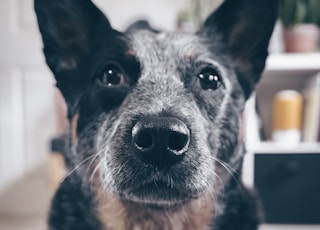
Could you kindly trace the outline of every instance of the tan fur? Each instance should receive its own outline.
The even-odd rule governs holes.
[[[77,112],[73,117],[71,123],[71,128],[72,142],[75,144],[77,144],[78,140],[77,129],[77,125],[79,117],[79,115]]]
[[[134,203],[121,201],[113,195],[106,194],[106,192],[100,191],[98,197],[98,215],[106,230],[146,230],[144,229],[153,230],[209,230],[214,218],[214,198],[209,194],[201,198],[192,201],[177,208],[170,210],[162,211],[164,210],[153,210]]]
[[[136,55],[135,51],[131,50],[127,51],[126,55],[129,57],[136,57]]]
[[[61,182],[67,173],[66,165],[65,164],[65,160],[62,153],[56,152],[52,152],[50,155],[49,163],[50,179],[50,191],[52,196],[54,195],[58,188]]]

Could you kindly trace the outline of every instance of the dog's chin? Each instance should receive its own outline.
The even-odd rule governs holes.
[[[171,199],[161,198],[152,198],[133,196],[124,196],[121,198],[125,201],[128,201],[132,203],[136,204],[140,206],[143,206],[150,209],[160,210],[167,209],[172,209],[180,207],[184,204],[189,202],[191,200],[187,199],[182,200],[174,199],[176,200]]]
[[[174,186],[170,186],[169,184],[159,181],[155,182],[146,183],[140,186],[134,188],[128,189],[120,193],[120,197],[124,200],[128,201],[154,209],[158,209],[173,208],[178,207],[188,202],[193,199],[197,198],[200,194],[194,194],[188,193],[184,190],[180,190]]]

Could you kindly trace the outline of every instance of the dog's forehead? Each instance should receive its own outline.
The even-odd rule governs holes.
[[[168,49],[172,49],[176,50],[179,48],[183,47],[191,49],[197,45],[201,44],[200,38],[193,34],[182,33],[176,32],[171,32],[155,33],[147,31],[141,30],[143,31],[138,31],[130,35],[131,36],[133,43],[134,48],[138,50],[143,51],[154,49],[160,51],[161,48],[163,52],[164,51],[168,51]]]
[[[210,39],[210,41],[204,37],[194,34],[174,32],[168,32],[157,34],[147,31],[139,31],[130,35],[131,39],[131,47],[135,56],[141,64],[142,68],[142,74],[139,79],[152,76],[154,78],[161,77],[161,78],[173,76],[179,77],[181,73],[184,74],[195,66],[197,66],[197,63],[206,64],[213,66],[218,69],[221,74],[226,78],[230,77],[229,67],[230,63],[225,60],[225,56],[221,50],[221,42],[219,36],[215,37],[218,39]],[[223,79],[227,88],[231,88],[229,81],[233,79]]]
[[[160,65],[166,65],[166,70],[170,67],[177,66],[181,63],[191,59],[208,59],[210,55],[205,43],[201,38],[197,36],[192,34],[176,33],[173,32],[169,33],[163,33],[157,34],[147,31],[141,31],[135,33],[131,35],[132,41],[132,48],[135,54],[139,60],[145,67],[152,68],[156,68]]]

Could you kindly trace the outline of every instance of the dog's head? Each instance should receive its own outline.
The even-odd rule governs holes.
[[[57,85],[64,97],[68,107],[68,116],[71,126],[72,145],[69,156],[74,167],[81,165],[77,172],[84,178],[91,176],[100,181],[105,191],[114,194],[122,199],[153,205],[169,205],[184,202],[212,191],[221,178],[228,178],[228,170],[220,171],[219,166],[228,164],[234,166],[239,163],[243,153],[236,150],[239,146],[239,129],[245,101],[250,95],[264,68],[269,41],[276,17],[276,0],[226,0],[204,23],[196,34],[171,33],[153,33],[149,31],[139,31],[128,33],[122,33],[113,29],[104,15],[88,0],[35,0],[35,7],[44,44],[44,51],[47,63],[56,78]]]

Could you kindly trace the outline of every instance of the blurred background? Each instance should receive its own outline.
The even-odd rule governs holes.
[[[243,129],[248,151],[243,177],[248,186],[255,186],[261,196],[265,209],[265,224],[261,229],[320,229],[320,145],[320,61],[319,44],[320,0],[280,0],[279,19],[270,44],[270,54],[265,71],[256,92],[249,100],[243,117],[244,123]],[[0,0],[0,179],[0,230],[36,230],[44,229],[50,199],[64,173],[62,158],[51,145],[52,140],[63,133],[66,126],[63,100],[54,87],[54,80],[45,63],[42,51],[42,46],[33,9],[33,0]],[[201,22],[223,0],[159,0],[155,1],[139,0],[134,1],[124,0],[95,0],[94,2],[104,11],[115,29],[124,30],[132,23],[138,20],[148,20],[155,29],[170,31],[177,30],[189,32],[195,31]]]

